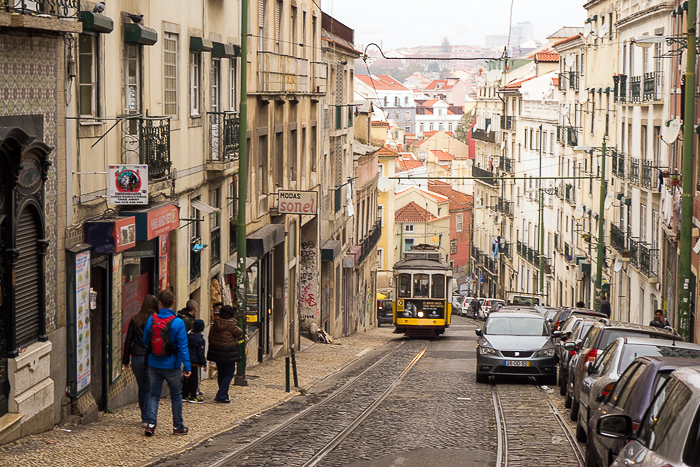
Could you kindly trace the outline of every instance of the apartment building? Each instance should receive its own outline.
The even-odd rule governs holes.
[[[428,100],[417,100],[415,112],[415,124],[412,128],[416,135],[422,137],[428,133],[436,131],[454,132],[461,121],[464,111],[463,107],[451,105],[440,99],[430,99]]]
[[[391,122],[405,132],[413,132],[415,128],[416,110],[413,91],[389,75],[356,75],[355,80],[356,100],[366,100],[372,102],[379,120]]]

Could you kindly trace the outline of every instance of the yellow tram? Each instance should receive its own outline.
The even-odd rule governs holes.
[[[404,258],[394,265],[394,280],[393,321],[395,328],[395,333],[404,333],[408,336],[433,337],[444,333],[446,328],[450,325],[451,314],[452,276],[452,269],[442,258],[437,246],[425,244],[418,244],[404,254]]]

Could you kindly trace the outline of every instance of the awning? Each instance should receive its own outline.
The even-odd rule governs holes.
[[[134,216],[136,220],[136,241],[150,240],[158,236],[163,235],[178,227],[180,222],[179,213],[179,207],[169,202],[155,204],[147,208],[136,210],[121,211],[119,215],[123,217]]]
[[[192,207],[206,214],[212,214],[210,213],[220,212],[220,209],[218,208],[213,207],[199,200],[193,199],[190,203]]]
[[[285,238],[285,226],[282,224],[268,224],[248,235],[247,234],[246,244],[247,256],[254,257],[261,257],[270,251],[275,246],[283,242]]]
[[[235,58],[237,55],[235,46],[227,43],[213,42],[213,46],[212,55],[213,58]],[[238,55],[240,55],[240,48],[238,48]]]
[[[139,24],[129,23],[124,25],[124,42],[135,43],[143,45],[154,45],[158,39],[158,34],[156,30]]]
[[[92,251],[97,254],[116,253],[126,250],[136,245],[136,220],[134,216],[129,216],[110,219],[104,219],[88,221],[85,225],[85,236],[86,242],[92,244]]]
[[[339,254],[342,248],[340,240],[330,240],[323,245],[321,249],[321,260],[330,262],[334,261]]]
[[[96,14],[90,11],[80,11],[79,20],[83,25],[83,31],[86,32],[107,33],[111,33],[114,28],[114,22],[110,17],[100,14]]]
[[[387,297],[387,296],[381,293],[377,292],[377,300],[379,300],[386,299]]]
[[[190,36],[190,51],[197,52],[197,51],[204,52],[211,52],[213,49],[213,43],[211,40],[201,37]]]
[[[224,268],[224,274],[235,274],[237,269],[237,256],[234,255],[225,263]],[[246,259],[246,269],[250,268],[254,264],[258,261],[258,258],[248,257]]]

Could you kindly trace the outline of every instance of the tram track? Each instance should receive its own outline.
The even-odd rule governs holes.
[[[333,431],[324,437],[322,446],[318,448],[312,446],[297,449],[296,456],[299,461],[297,465],[314,466],[330,453],[368,417],[389,395],[404,378],[426,352],[429,344],[425,343],[417,353],[408,349],[417,341],[405,341],[345,383],[323,399],[288,419],[261,436],[248,442],[241,448],[218,457],[212,462],[204,465],[211,467],[220,467],[228,465],[271,465],[270,460],[265,457],[276,450],[272,446],[279,446],[279,449],[287,449],[289,445],[288,437],[295,432],[297,427],[307,424],[321,424],[330,417],[337,417],[337,423],[325,423],[327,431]],[[403,364],[400,372],[377,390],[367,388],[381,382],[381,375],[388,369],[379,367],[392,365],[390,357],[394,356],[398,359],[409,357],[399,355],[402,351],[408,351],[413,356],[408,364]],[[362,407],[345,407],[343,404],[359,405]],[[372,379],[372,372],[380,374]]]
[[[532,385],[520,384],[498,385],[492,379],[491,386],[497,432],[496,467],[524,467],[530,465],[572,465],[585,466],[585,455],[565,419],[544,389],[537,384],[534,391]]]

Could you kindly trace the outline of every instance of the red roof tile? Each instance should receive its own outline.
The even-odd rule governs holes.
[[[582,34],[580,33],[578,34],[565,39],[563,39],[553,44],[554,47],[565,43],[573,40],[577,38],[582,36]]]
[[[387,75],[355,75],[355,78],[358,79],[364,83],[379,90],[406,91],[412,91],[392,77]]]
[[[537,76],[531,76],[531,77],[513,82],[506,85],[505,88],[514,89],[519,89],[523,83],[530,80],[535,78]]]
[[[536,55],[536,60],[539,62],[558,62],[559,60],[559,56],[557,53],[545,52],[541,52],[537,54]]]
[[[416,202],[413,201],[395,212],[395,222],[410,223],[418,223],[436,219],[434,215],[425,209],[419,206]]]
[[[431,151],[436,157],[438,161],[450,161],[455,159],[455,156],[451,154],[441,150],[431,150]]]
[[[446,197],[450,200],[450,210],[462,210],[473,206],[473,195],[468,195],[453,189],[449,184],[438,180],[428,180],[428,189],[438,193]]]
[[[412,170],[423,167],[422,162],[417,160],[409,160],[398,158],[396,158],[395,163],[395,168],[396,172],[404,172]]]

